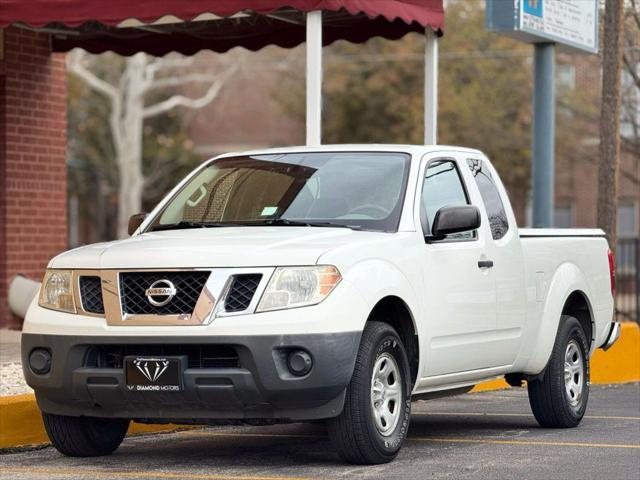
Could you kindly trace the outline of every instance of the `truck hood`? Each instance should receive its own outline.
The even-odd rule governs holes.
[[[329,250],[348,244],[373,241],[389,236],[385,233],[355,231],[344,228],[291,227],[232,227],[188,229],[145,233],[128,239],[90,245],[65,252],[52,259],[49,268],[72,269],[126,269],[242,267],[259,267],[315,264],[320,256]]]

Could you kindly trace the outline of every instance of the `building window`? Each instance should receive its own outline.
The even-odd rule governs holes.
[[[640,93],[632,75],[625,67],[622,72],[622,105],[620,131],[621,136],[627,138],[635,137],[640,129]],[[640,63],[636,63],[636,73],[640,76]]]
[[[574,209],[572,204],[566,204],[564,205],[558,205],[554,207],[554,211],[553,224],[555,228],[571,228],[575,226],[574,213]]]
[[[620,238],[637,238],[639,233],[638,207],[637,203],[623,203],[618,206],[617,221],[617,233]]]

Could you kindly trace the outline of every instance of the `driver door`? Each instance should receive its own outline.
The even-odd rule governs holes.
[[[426,377],[432,377],[492,367],[491,341],[496,327],[496,298],[495,283],[491,268],[482,267],[481,261],[486,260],[486,218],[483,213],[483,224],[479,230],[449,235],[443,240],[425,243],[422,258],[422,264],[425,283],[427,342],[425,371]],[[468,205],[472,204],[462,173],[462,163],[452,158],[429,160],[423,173],[420,206],[420,221],[425,235],[430,233],[436,211],[445,206]]]

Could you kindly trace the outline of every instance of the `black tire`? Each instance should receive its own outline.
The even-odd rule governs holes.
[[[589,362],[588,358],[589,350],[588,342],[584,331],[578,320],[574,317],[563,315],[558,330],[556,339],[549,362],[540,378],[528,382],[528,390],[530,405],[534,415],[540,426],[548,428],[566,428],[577,427],[584,415],[587,407],[589,392]],[[569,394],[565,385],[565,359],[570,343],[579,349],[581,357],[577,354],[571,356],[577,364],[582,362],[582,377],[569,374],[569,378],[578,378],[582,386],[581,394],[576,396],[573,390]]]
[[[329,435],[341,458],[349,463],[360,464],[380,464],[389,462],[396,457],[406,437],[410,419],[411,407],[411,376],[405,348],[396,331],[388,324],[371,320],[366,325],[362,336],[353,374],[350,384],[347,389],[344,408],[341,414],[328,422]],[[391,357],[395,362],[394,366],[400,372],[400,401],[392,408],[398,408],[397,424],[391,430],[393,423],[388,426],[389,430],[384,436],[379,430],[374,419],[371,392],[373,370],[378,360]],[[395,377],[390,377],[394,383]]]
[[[118,448],[125,436],[129,425],[129,420],[86,417],[72,417],[43,413],[44,425],[49,438],[56,449],[64,455],[74,457],[86,457],[101,456],[110,454]]]

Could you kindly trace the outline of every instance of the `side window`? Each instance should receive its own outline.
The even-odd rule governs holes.
[[[426,171],[422,189],[421,220],[426,234],[431,232],[436,212],[441,208],[445,206],[451,206],[468,205],[469,203],[462,181],[457,168],[455,162],[448,160],[438,160],[430,163]],[[447,239],[467,239],[474,238],[475,232],[464,232],[447,236]]]
[[[484,203],[488,217],[493,240],[502,239],[507,232],[509,227],[505,208],[490,171],[486,168],[482,160],[474,159],[468,159],[467,163],[474,177]]]

